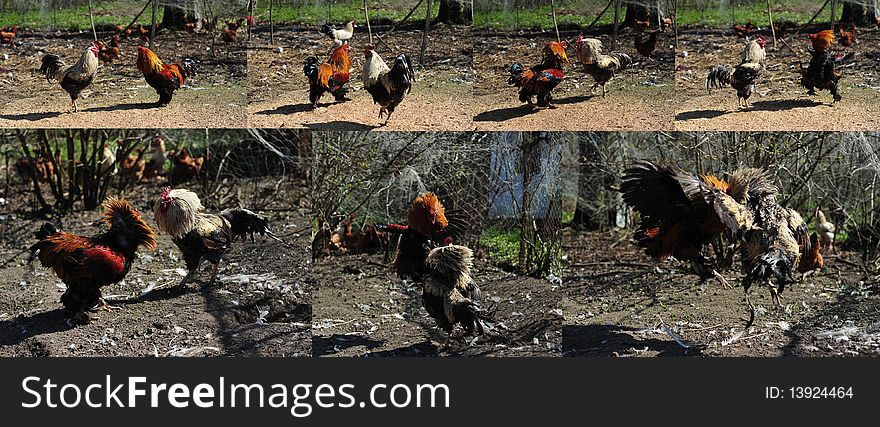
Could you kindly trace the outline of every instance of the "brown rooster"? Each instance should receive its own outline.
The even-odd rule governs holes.
[[[137,68],[142,72],[147,83],[154,88],[159,96],[156,106],[164,106],[170,103],[174,92],[178,89],[185,85],[187,78],[196,75],[196,60],[189,58],[184,58],[181,62],[177,63],[166,64],[152,51],[146,47],[142,46],[138,46]]]
[[[106,304],[101,297],[100,288],[122,281],[129,271],[134,261],[136,251],[140,246],[151,250],[156,248],[155,233],[141,217],[140,212],[125,200],[113,197],[104,202],[103,206],[105,210],[101,221],[109,227],[107,231],[92,237],[84,237],[57,230],[53,224],[47,222],[35,235],[39,241],[29,248],[30,252],[29,262],[38,257],[41,265],[53,269],[56,274],[67,287],[61,297],[61,301],[70,320],[89,321],[88,317],[84,312],[99,306],[104,309],[115,308]]]
[[[776,198],[778,191],[764,172],[758,169],[740,169],[732,174],[729,182],[710,176],[697,177],[670,165],[660,165],[647,161],[637,161],[624,172],[620,190],[626,203],[641,215],[641,221],[635,235],[636,242],[656,261],[671,257],[690,262],[702,282],[714,276],[726,285],[726,280],[715,270],[703,253],[703,248],[727,230],[739,240],[744,277],[742,284],[751,313],[747,327],[754,323],[755,311],[749,299],[749,290],[752,284],[764,282],[768,285],[774,302],[779,304],[779,296],[787,284],[792,282],[794,270],[804,272],[823,267],[815,236],[809,237],[806,223],[796,211],[780,206]]]
[[[552,103],[552,91],[564,78],[563,64],[571,64],[565,52],[567,44],[563,42],[549,42],[544,47],[542,53],[543,58],[540,64],[527,69],[520,63],[515,63],[510,66],[510,77],[507,83],[520,88],[519,95],[519,100],[535,110],[542,108],[556,108]],[[537,99],[537,104],[533,104],[532,97]]]
[[[350,45],[345,43],[335,48],[327,63],[319,63],[319,59],[313,56],[306,59],[303,71],[309,82],[309,99],[313,109],[317,107],[318,102],[323,94],[327,92],[331,93],[337,102],[345,101],[347,90],[346,85],[349,81],[350,75],[351,62],[348,54]]]

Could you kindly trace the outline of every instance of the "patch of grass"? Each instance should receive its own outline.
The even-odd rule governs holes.
[[[750,21],[755,25],[763,28],[768,26],[766,1],[756,1],[748,4],[740,4],[735,7],[729,5],[723,10],[715,4],[702,10],[692,6],[680,8],[677,12],[678,24],[683,26],[688,25],[702,25],[712,27],[720,27],[731,26],[735,23],[741,25]],[[787,20],[799,24],[805,24],[819,9],[822,5],[822,1],[806,0],[786,0],[785,2],[774,0],[771,5],[774,21]],[[828,22],[830,18],[830,6],[827,6],[819,17],[813,22]],[[838,7],[838,20],[842,15],[842,7]]]
[[[474,26],[492,29],[526,28],[546,30],[550,31],[554,30],[551,9],[549,5],[524,9],[516,9],[506,12],[502,10],[480,11],[474,15]],[[573,24],[585,27],[593,22],[599,10],[591,12],[577,9],[557,8],[557,23],[561,26],[567,24]],[[613,11],[607,11],[596,25],[613,25]]]
[[[503,230],[497,227],[492,227],[482,232],[480,239],[481,244],[487,247],[489,255],[493,260],[507,262],[511,264],[516,264],[518,260],[519,250],[520,235],[518,230]]]
[[[0,14],[0,27],[8,27],[16,24],[21,28],[44,30],[54,30],[61,29],[90,31],[91,27],[87,5],[55,9],[47,7],[43,12],[38,6],[22,12],[8,11]],[[118,2],[93,2],[94,21],[96,26],[107,24],[127,25],[143,6],[143,2],[138,4],[130,2],[116,1]],[[147,26],[151,25],[151,11],[147,9],[134,25],[141,24]],[[156,22],[161,22],[164,7],[160,7]]]
[[[563,210],[561,217],[562,221],[562,224],[566,225],[571,223],[573,220],[575,212],[574,210]]]
[[[352,19],[358,20],[358,26],[366,27],[366,23],[364,23],[363,4],[361,0],[352,0],[326,3],[320,7],[308,6],[292,6],[274,7],[272,13],[275,24],[284,23],[303,23],[317,25],[329,22],[335,25],[339,25]],[[387,19],[397,22],[403,19],[410,10],[414,4],[384,2],[380,4],[368,4],[371,22]],[[260,2],[254,12],[257,17],[257,21],[267,25],[269,18],[268,2]],[[426,6],[422,5],[413,14],[407,22],[424,20]],[[439,1],[434,1],[432,7],[432,17],[436,18],[439,12]]]

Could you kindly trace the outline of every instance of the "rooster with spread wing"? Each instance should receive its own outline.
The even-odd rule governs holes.
[[[825,30],[817,33],[808,35],[811,42],[812,48],[808,49],[811,55],[811,59],[808,68],[804,69],[800,64],[801,79],[801,83],[807,90],[807,95],[816,95],[816,89],[823,90],[829,90],[833,97],[833,102],[840,101],[842,98],[838,90],[841,74],[834,69],[834,61],[830,53],[830,48],[835,40],[834,32],[830,30]]]

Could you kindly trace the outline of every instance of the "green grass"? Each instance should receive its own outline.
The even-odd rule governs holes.
[[[366,27],[364,20],[363,3],[359,0],[349,0],[332,3],[328,2],[318,9],[313,6],[294,6],[274,7],[272,15],[275,23],[293,23],[322,24],[328,21],[337,25],[352,19],[358,20],[358,26]],[[369,4],[369,14],[371,22],[387,19],[397,22],[403,19],[414,4]],[[268,2],[258,2],[255,12],[258,23],[268,24],[269,16]],[[425,6],[421,5],[413,14],[407,22],[424,20],[425,14]],[[436,17],[439,11],[439,1],[434,1],[432,7],[432,17]]]
[[[519,230],[503,230],[497,227],[491,227],[483,232],[480,237],[480,243],[488,248],[489,257],[495,260],[507,262],[511,264],[516,264],[518,260],[520,239]]]
[[[494,29],[523,28],[548,30],[554,30],[550,5],[520,10],[514,10],[507,13],[501,10],[475,12],[474,25],[478,27]],[[557,21],[559,25],[574,24],[585,27],[593,21],[598,13],[584,13],[583,11],[562,9],[557,8]],[[613,11],[605,13],[596,25],[600,26],[613,24]]]
[[[738,5],[734,8],[729,5],[723,11],[715,5],[703,11],[693,7],[682,8],[677,11],[678,25],[703,25],[713,27],[720,27],[729,26],[734,23],[743,24],[750,21],[761,27],[767,26],[767,7],[765,2],[761,1],[743,5]],[[784,4],[779,0],[775,0],[771,3],[774,21],[787,20],[799,24],[805,24],[819,9],[822,5],[823,1],[805,0],[787,0]],[[823,10],[821,14],[814,22],[828,22],[830,18],[830,5]],[[838,20],[842,15],[842,7],[838,7]]]
[[[563,210],[562,215],[562,224],[566,225],[571,223],[573,220],[575,212],[574,210]]]
[[[9,11],[0,13],[0,27],[8,27],[16,24],[21,28],[44,30],[66,29],[87,31],[91,29],[88,10],[88,5],[77,7],[68,7],[61,9],[47,9],[45,13],[41,13],[38,7],[24,12]],[[93,6],[95,25],[110,24],[127,25],[138,12],[143,5],[120,1],[116,2],[102,3]],[[151,25],[151,11],[147,9],[135,24]],[[156,22],[161,22],[164,7],[160,7]]]

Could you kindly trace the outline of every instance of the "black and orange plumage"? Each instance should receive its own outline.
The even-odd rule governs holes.
[[[97,306],[108,307],[101,298],[100,288],[122,281],[132,266],[137,249],[143,247],[152,250],[156,248],[156,236],[154,231],[141,217],[140,212],[124,199],[111,197],[102,204],[105,210],[101,220],[108,228],[105,232],[91,237],[84,237],[57,230],[51,223],[45,223],[35,235],[39,241],[29,248],[31,253],[29,263],[38,257],[43,267],[51,268],[67,287],[60,300],[69,316],[83,320],[85,310],[91,310]]]
[[[137,67],[143,74],[147,83],[154,88],[159,96],[156,106],[164,106],[171,102],[173,93],[185,84],[187,78],[196,75],[196,61],[190,58],[184,58],[181,62],[166,64],[150,49],[143,46],[138,46],[138,52]]]
[[[309,100],[313,107],[317,107],[318,102],[323,94],[328,92],[332,94],[336,101],[345,101],[350,74],[351,63],[349,55],[350,44],[342,44],[334,49],[328,61],[320,64],[317,57],[310,57],[306,59],[303,71],[309,82]]]
[[[545,44],[542,53],[542,63],[527,69],[520,63],[511,64],[508,84],[520,88],[518,99],[533,108],[556,108],[552,104],[552,91],[564,78],[563,64],[571,64],[565,51],[567,46],[566,42],[550,42]],[[536,104],[531,100],[536,97]]]
[[[842,97],[839,92],[839,81],[842,76],[839,71],[835,70],[835,66],[834,61],[830,52],[830,48],[835,40],[835,36],[832,30],[824,30],[814,34],[808,35],[812,48],[808,50],[811,55],[810,63],[806,69],[800,64],[801,80],[801,85],[806,88],[808,95],[816,95],[816,89],[830,91],[834,102],[840,101]]]

